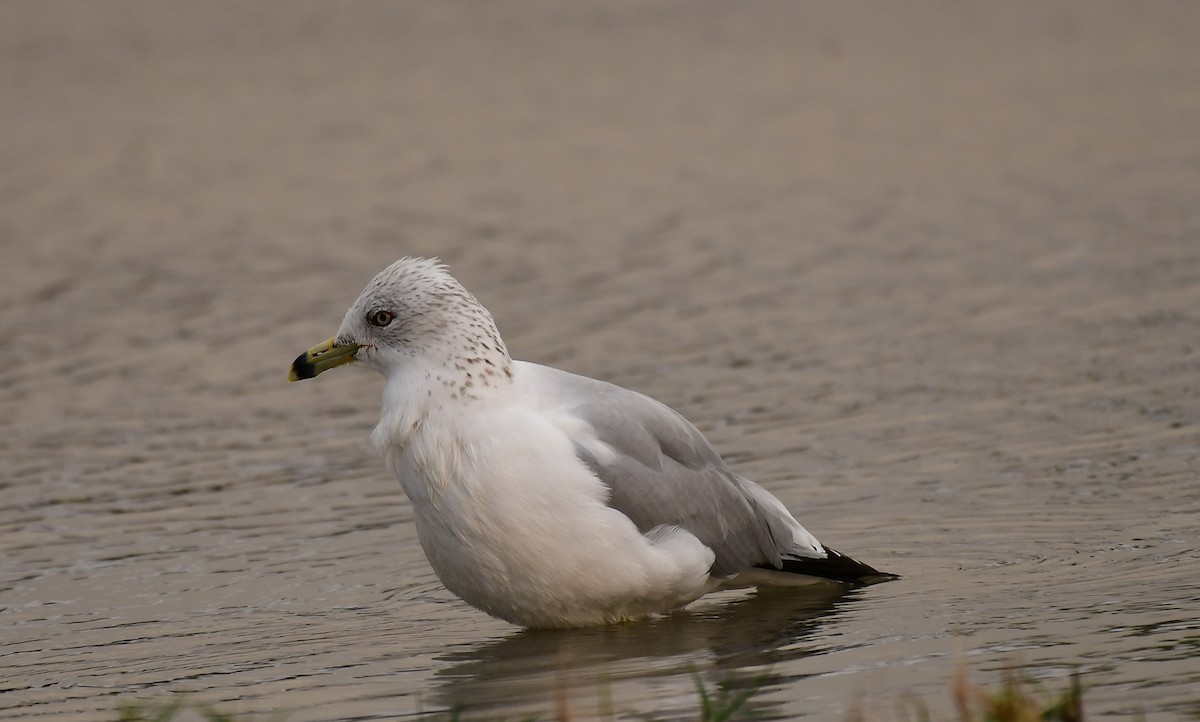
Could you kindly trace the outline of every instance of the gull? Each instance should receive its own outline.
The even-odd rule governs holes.
[[[896,578],[821,544],[768,490],[732,472],[698,429],[665,404],[613,384],[511,358],[490,313],[436,259],[402,258],[374,277],[347,312],[336,335],[295,358],[288,380],[306,379],[351,362],[381,373],[386,379],[379,422],[371,437],[412,503],[419,541],[439,580],[456,596],[490,615],[524,627],[553,628],[592,626],[663,615],[716,590],[757,586],[798,586],[828,580],[843,584],[866,584]]]

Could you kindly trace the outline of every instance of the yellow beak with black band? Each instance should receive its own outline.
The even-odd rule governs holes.
[[[327,370],[353,361],[360,345],[356,343],[337,345],[334,337],[310,348],[295,359],[288,373],[288,380],[292,382],[312,378]]]

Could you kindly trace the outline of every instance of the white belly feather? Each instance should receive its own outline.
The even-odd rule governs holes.
[[[501,411],[478,413],[442,427],[428,418],[415,428],[402,445],[386,445],[386,461],[401,482],[414,507],[419,538],[432,567],[449,590],[488,613],[529,626],[573,626],[602,623],[669,611],[710,591],[708,573],[714,554],[690,533],[675,527],[659,528],[644,536],[626,516],[607,506],[607,490],[577,458],[570,440],[542,415],[510,407]]]

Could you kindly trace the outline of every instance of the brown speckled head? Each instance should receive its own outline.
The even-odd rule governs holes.
[[[420,359],[446,370],[437,381],[449,387],[455,395],[471,396],[472,389],[506,383],[511,377],[511,360],[490,314],[446,269],[438,259],[402,258],[374,277],[347,312],[335,339],[337,345],[359,344],[355,360],[386,375],[388,370]]]

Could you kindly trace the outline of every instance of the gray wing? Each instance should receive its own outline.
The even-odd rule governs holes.
[[[722,578],[757,565],[781,566],[781,555],[794,548],[793,523],[780,504],[778,510],[762,502],[750,488],[753,484],[733,474],[699,431],[678,413],[653,399],[614,385],[542,366],[543,379],[553,387],[553,396],[572,414],[589,424],[614,454],[594,454],[577,441],[577,455],[611,491],[610,505],[630,518],[643,533],[663,524],[677,525],[691,533],[714,551],[716,557],[711,573]]]

